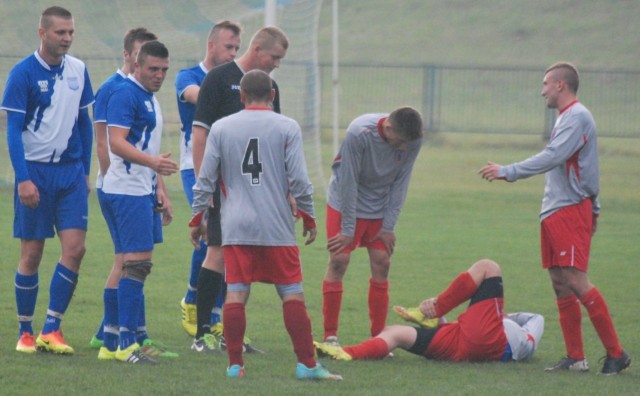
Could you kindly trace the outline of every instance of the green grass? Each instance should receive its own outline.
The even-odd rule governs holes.
[[[487,160],[506,162],[522,159],[540,149],[543,144],[537,137],[456,135],[443,134],[430,137],[418,159],[408,198],[397,228],[398,244],[391,271],[391,304],[412,305],[441,291],[453,277],[481,257],[493,258],[503,266],[506,291],[506,310],[528,310],[545,314],[546,328],[539,350],[531,362],[520,364],[435,363],[401,351],[385,361],[326,362],[330,369],[346,377],[342,383],[301,383],[294,378],[295,358],[283,325],[280,304],[272,286],[255,284],[248,307],[248,333],[255,345],[268,351],[268,355],[246,356],[247,378],[236,382],[225,378],[226,355],[204,356],[189,351],[190,341],[180,326],[179,302],[185,291],[190,253],[186,224],[190,214],[181,192],[171,191],[176,211],[175,223],[165,229],[165,243],[158,246],[153,257],[155,265],[146,286],[149,333],[180,353],[180,358],[151,367],[135,367],[97,360],[97,352],[88,348],[88,343],[102,316],[102,288],[112,262],[112,246],[94,194],[91,198],[90,229],[79,285],[63,323],[66,340],[76,348],[76,356],[24,355],[14,352],[17,330],[12,282],[19,255],[19,242],[12,239],[12,189],[0,187],[0,250],[4,252],[0,274],[0,389],[6,395],[55,393],[62,394],[288,394],[417,394],[432,393],[469,395],[486,394],[522,395],[535,394],[635,394],[640,376],[635,364],[619,377],[607,378],[597,375],[604,352],[587,317],[583,319],[585,349],[593,371],[587,374],[543,373],[543,368],[564,354],[552,290],[546,273],[539,266],[539,243],[537,214],[542,192],[541,176],[511,184],[502,182],[486,183],[475,172]],[[640,354],[640,337],[637,330],[638,282],[637,260],[640,254],[639,176],[640,150],[619,139],[601,139],[602,201],[603,209],[599,231],[594,240],[590,276],[607,300],[622,343],[635,360]],[[347,274],[340,330],[341,341],[350,345],[368,337],[366,294],[369,272],[365,251],[356,251]],[[322,335],[320,286],[327,259],[323,226],[316,244],[302,248],[307,304],[316,338]],[[40,293],[34,325],[37,332],[41,329],[48,301],[48,285],[52,269],[59,255],[58,241],[48,240],[40,275]],[[316,197],[320,225],[324,220],[323,197]],[[401,323],[391,312],[388,323]],[[459,307],[449,317],[461,312]]]

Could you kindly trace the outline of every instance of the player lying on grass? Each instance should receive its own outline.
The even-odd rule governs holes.
[[[543,315],[528,313],[516,313],[507,315],[503,313],[503,289],[501,269],[497,263],[485,258],[475,263],[465,272],[458,275],[444,292],[436,297],[425,300],[416,308],[394,307],[395,311],[404,318],[421,326],[419,327],[400,325],[387,326],[379,335],[354,346],[339,347],[315,342],[316,348],[320,356],[329,356],[337,360],[382,359],[397,347],[412,353],[431,359],[454,361],[514,361],[526,360],[532,357],[542,337],[544,325]],[[439,319],[466,300],[470,300],[469,307],[453,322],[447,323]]]

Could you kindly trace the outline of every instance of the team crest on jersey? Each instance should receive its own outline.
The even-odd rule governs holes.
[[[148,101],[145,101],[145,104],[147,108],[148,112],[153,112],[154,110],[153,111],[153,106],[151,102],[151,101],[146,100]]]
[[[79,82],[77,77],[68,77],[67,80],[68,85],[71,90],[75,90],[74,91],[79,89]]]
[[[39,86],[41,92],[48,92],[48,81],[46,80],[40,80],[37,82]]]

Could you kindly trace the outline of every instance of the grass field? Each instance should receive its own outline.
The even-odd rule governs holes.
[[[248,336],[269,354],[246,356],[247,378],[236,382],[225,378],[226,355],[202,356],[189,350],[191,341],[180,326],[179,302],[185,291],[190,253],[186,224],[190,214],[182,192],[171,192],[176,212],[175,223],[165,229],[165,243],[157,247],[154,258],[155,265],[146,287],[148,333],[181,354],[179,358],[149,368],[97,361],[97,353],[87,345],[102,316],[102,287],[112,262],[112,246],[94,194],[91,198],[90,229],[79,285],[63,323],[66,340],[77,349],[75,356],[23,355],[14,351],[17,334],[13,281],[19,254],[19,242],[12,238],[12,190],[0,187],[0,251],[4,251],[0,275],[0,393],[8,395],[35,394],[256,394],[422,394],[429,393],[471,395],[636,394],[639,377],[636,360],[629,370],[616,377],[600,377],[598,358],[605,354],[587,317],[583,318],[586,353],[592,368],[590,373],[543,373],[543,368],[564,355],[553,294],[546,273],[539,268],[538,212],[543,181],[540,176],[513,184],[484,182],[475,172],[486,161],[508,162],[524,158],[543,147],[539,137],[525,137],[443,134],[429,138],[418,160],[407,201],[397,228],[398,245],[391,272],[391,304],[412,305],[441,291],[451,278],[480,258],[491,257],[503,266],[506,291],[506,310],[527,310],[544,314],[547,322],[544,337],[533,361],[521,364],[454,364],[428,361],[401,351],[385,361],[326,362],[330,369],[345,376],[341,383],[302,383],[294,378],[295,358],[283,325],[279,301],[271,285],[254,285],[248,308]],[[640,241],[640,175],[640,149],[621,139],[600,139],[603,210],[599,230],[594,240],[590,275],[607,300],[624,347],[636,359],[640,356],[640,339],[637,328]],[[343,344],[361,342],[368,334],[366,299],[368,272],[365,251],[356,252],[346,278],[340,333]],[[316,338],[322,335],[320,283],[326,266],[325,238],[322,231],[317,243],[302,248],[307,304]],[[40,273],[40,293],[34,325],[37,332],[41,329],[48,301],[49,278],[60,251],[56,239],[49,240]],[[317,197],[316,207],[322,225],[324,218],[324,197]],[[391,313],[387,323],[401,323]],[[461,312],[459,307],[449,317]]]

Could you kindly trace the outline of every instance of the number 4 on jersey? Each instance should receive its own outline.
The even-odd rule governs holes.
[[[258,138],[251,138],[247,146],[242,164],[242,174],[249,174],[251,178],[251,185],[260,185],[260,178],[262,171],[262,165],[259,161],[259,149]]]

